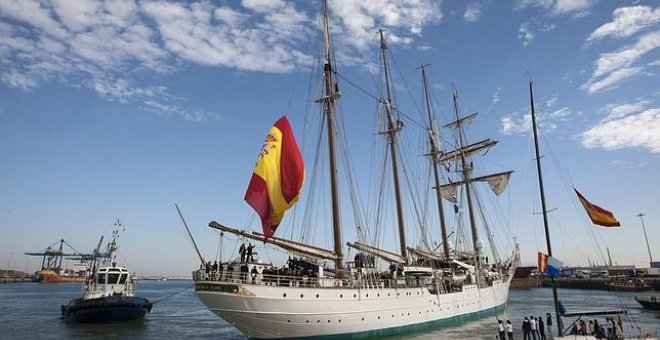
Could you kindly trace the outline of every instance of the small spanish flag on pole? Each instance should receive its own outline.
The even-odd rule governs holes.
[[[613,213],[598,206],[589,202],[581,193],[574,189],[580,201],[587,213],[589,217],[594,224],[606,227],[619,227],[620,225],[619,221],[614,217]]]
[[[261,220],[263,233],[267,238],[272,236],[283,218],[285,211],[291,207],[297,201],[303,185],[305,176],[302,156],[295,140],[291,126],[287,118],[283,115],[270,130],[265,139],[260,152],[249,184],[245,196],[245,200],[257,212]]]

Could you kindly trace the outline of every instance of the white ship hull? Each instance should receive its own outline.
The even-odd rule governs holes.
[[[491,286],[478,289],[476,285],[464,285],[461,292],[433,294],[425,287],[405,288],[374,288],[370,289],[289,287],[213,281],[196,281],[195,293],[210,310],[237,328],[250,338],[294,338],[347,336],[352,337],[380,336],[413,331],[455,323],[479,316],[496,314],[503,310],[507,301],[510,279],[505,281],[495,280]]]

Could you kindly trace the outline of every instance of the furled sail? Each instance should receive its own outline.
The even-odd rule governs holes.
[[[487,182],[494,193],[499,196],[505,189],[507,185],[511,175],[513,171],[506,171],[508,172],[503,172],[479,177],[473,178],[469,181],[474,182]],[[458,186],[464,185],[465,181],[459,181],[441,186],[441,193],[444,198],[453,203],[457,203],[456,196],[456,191]]]
[[[348,246],[363,252],[377,256],[391,263],[403,264],[407,261],[400,255],[384,250],[374,247],[358,242],[353,242],[355,243],[348,242],[347,245]]]
[[[462,154],[466,156],[480,151],[492,147],[499,142],[490,139],[486,139],[463,147],[455,150],[450,151],[444,154],[440,159],[441,162],[449,161],[459,157]]]
[[[444,260],[444,258],[430,252],[410,247],[407,247],[409,251],[413,254],[418,257],[424,257],[432,260],[436,260],[439,261]]]
[[[448,128],[453,130],[457,128],[459,125],[466,124],[471,124],[478,114],[479,113],[476,113],[469,115],[462,118],[451,123],[445,125],[442,127]]]
[[[263,242],[275,245],[287,250],[304,255],[319,259],[324,259],[333,260],[337,258],[336,254],[328,250],[301,243],[294,241],[276,237],[267,237],[261,233],[251,231],[234,229],[220,224],[215,221],[210,221],[209,227],[234,234],[238,236],[244,237]]]

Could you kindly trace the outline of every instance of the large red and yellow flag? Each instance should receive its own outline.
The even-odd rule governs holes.
[[[298,199],[305,178],[303,160],[299,149],[294,137],[291,125],[284,115],[274,125],[270,130],[265,139],[260,152],[249,184],[244,198],[250,206],[255,209],[261,220],[263,233],[267,237],[271,237],[280,223],[286,210],[292,206]]]
[[[601,226],[610,227],[619,227],[620,225],[619,221],[614,217],[613,213],[598,206],[589,202],[581,193],[574,189],[580,201],[587,213],[592,222],[593,223]]]

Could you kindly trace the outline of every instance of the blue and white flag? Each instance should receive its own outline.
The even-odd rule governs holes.
[[[548,257],[546,271],[547,269],[547,274],[552,277],[557,277],[561,276],[562,272],[563,262],[554,257]]]

